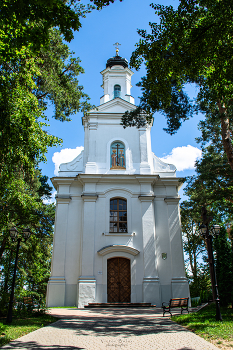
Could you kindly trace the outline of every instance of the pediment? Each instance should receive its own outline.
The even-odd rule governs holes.
[[[135,105],[120,98],[116,98],[114,99],[102,104],[95,109],[96,110],[92,110],[88,113],[97,113],[95,112],[104,113],[125,113],[125,111],[130,110],[128,111],[136,109],[136,107]]]

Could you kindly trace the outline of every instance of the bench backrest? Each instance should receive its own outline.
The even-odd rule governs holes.
[[[171,299],[170,302],[170,307],[175,307],[188,306],[188,299],[190,298],[174,298],[176,299]]]
[[[28,304],[33,304],[33,302],[32,297],[23,297],[23,303]]]

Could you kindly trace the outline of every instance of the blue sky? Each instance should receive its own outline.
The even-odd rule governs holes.
[[[79,77],[80,84],[84,86],[84,91],[90,96],[92,104],[98,106],[100,97],[104,94],[101,87],[102,81],[102,77],[100,73],[105,67],[107,59],[115,55],[115,49],[113,45],[117,41],[121,44],[120,48],[119,55],[129,60],[132,52],[140,38],[137,33],[137,29],[145,29],[149,30],[149,22],[156,22],[158,18],[150,6],[151,0],[124,0],[120,2],[116,0],[115,3],[108,6],[100,11],[93,11],[82,19],[82,27],[79,32],[74,33],[74,39],[69,45],[70,49],[75,52],[75,56],[81,59],[81,66],[85,69],[85,73]],[[198,115],[190,120],[185,122],[179,131],[173,136],[168,135],[163,129],[166,125],[165,118],[157,112],[154,116],[154,124],[151,131],[152,147],[153,152],[160,158],[167,158],[167,162],[175,164],[178,170],[176,175],[182,177],[194,174],[193,164],[195,159],[201,152],[197,149],[201,147],[195,143],[195,138],[200,134],[196,127],[200,117]],[[54,176],[55,165],[52,159],[64,162],[63,158],[66,157],[66,161],[69,161],[68,157],[75,157],[75,148],[83,146],[84,142],[84,134],[81,122],[82,112],[72,116],[72,122],[60,122],[50,118],[48,131],[52,134],[64,139],[62,147],[58,147],[50,148],[47,154],[47,163],[40,165],[42,172],[50,178]],[[142,76],[146,74],[143,68],[132,76],[132,83],[133,87],[131,93],[135,99],[135,103],[139,104],[140,89],[135,86]],[[177,0],[169,0],[160,2],[162,5],[171,5],[175,7],[179,4]],[[191,88],[189,93],[195,96],[195,88]],[[48,117],[51,117],[52,112],[49,108],[47,112]]]

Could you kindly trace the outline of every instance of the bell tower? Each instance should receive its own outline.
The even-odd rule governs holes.
[[[101,105],[115,98],[120,98],[134,105],[134,99],[131,95],[131,78],[134,73],[128,68],[128,61],[124,58],[118,55],[119,50],[117,47],[116,52],[116,56],[108,59],[106,64],[106,68],[101,72],[103,80],[103,84],[100,86],[104,89],[104,94],[100,100],[100,105]],[[119,46],[119,43],[114,44]]]

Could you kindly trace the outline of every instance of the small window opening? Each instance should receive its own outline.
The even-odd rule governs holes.
[[[114,88],[114,98],[120,97],[121,93],[121,86],[119,85],[115,85]]]

